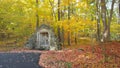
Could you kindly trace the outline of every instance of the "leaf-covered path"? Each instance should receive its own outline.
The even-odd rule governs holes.
[[[23,53],[0,53],[0,68],[43,68],[38,65],[38,64],[40,53],[27,53],[21,52]]]

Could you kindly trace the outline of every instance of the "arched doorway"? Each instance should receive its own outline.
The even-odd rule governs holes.
[[[50,45],[49,38],[49,33],[46,31],[41,31],[37,33],[37,46],[41,47],[45,47],[49,48],[49,43]]]
[[[48,35],[49,37],[48,32],[41,32],[40,35],[41,40],[40,41],[40,45],[44,46],[48,46],[49,44],[49,40],[48,42],[49,38]]]

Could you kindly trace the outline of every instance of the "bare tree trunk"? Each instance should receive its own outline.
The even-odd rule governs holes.
[[[62,25],[62,30],[61,33],[62,31],[61,40],[62,38],[61,42],[62,40],[62,45],[64,45],[64,29]]]
[[[77,33],[75,33],[75,43],[77,46]]]
[[[119,1],[119,6],[118,4],[119,9],[118,12],[119,14],[118,18],[118,22],[120,25],[120,0]]]
[[[39,20],[38,9],[38,0],[36,0],[36,8],[37,6],[36,13],[36,30],[38,30],[39,24]]]
[[[101,0],[101,14],[102,18],[103,28],[102,40],[100,41],[105,42],[106,41],[108,33],[107,29],[107,25],[106,14],[106,5],[105,0]]]
[[[101,37],[100,34],[101,36],[100,24],[100,12],[99,8],[100,10],[99,4],[99,0],[96,0],[96,13],[97,25],[97,41],[100,42]]]
[[[110,26],[112,18],[114,6],[115,0],[113,0],[112,3],[110,13],[110,15],[108,19],[108,30],[107,28],[108,32],[107,41],[110,41]]]
[[[61,35],[60,31],[60,27],[59,25],[57,29],[58,33],[58,40],[61,46]]]
[[[58,0],[58,21],[60,21],[60,16],[61,18],[60,13],[60,0]]]
[[[115,0],[112,0],[112,3],[110,13],[108,16],[108,22],[107,19],[106,12],[107,12],[105,0],[101,0],[101,10],[102,16],[103,28],[104,28],[103,31],[102,42],[105,42],[110,41],[110,26],[112,18],[113,11],[114,7]]]
[[[69,25],[70,15],[70,4],[69,0],[68,1],[69,5],[68,6],[68,25]],[[69,27],[68,32],[68,45],[71,45],[70,34],[70,27]]]
[[[59,24],[57,29],[58,33],[58,37],[59,45],[59,49],[61,49],[61,34],[60,30],[61,32]],[[60,14],[61,16],[60,9],[60,0],[58,0],[58,21],[60,21],[60,16],[61,18]]]

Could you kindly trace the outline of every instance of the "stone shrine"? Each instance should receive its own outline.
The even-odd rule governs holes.
[[[41,49],[44,50],[42,49],[47,50],[57,50],[58,49],[57,38],[56,38],[52,28],[49,26],[45,24],[42,24],[38,29],[31,37],[31,39],[30,37],[25,46],[26,47],[30,49]]]

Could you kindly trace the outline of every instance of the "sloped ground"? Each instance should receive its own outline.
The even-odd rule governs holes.
[[[43,51],[39,62],[39,65],[41,65],[46,68],[120,68],[120,43],[118,42],[110,42],[112,43],[100,44],[99,46],[97,45],[93,46],[93,47],[89,45],[87,46],[80,46],[74,49],[70,49],[58,51]]]

